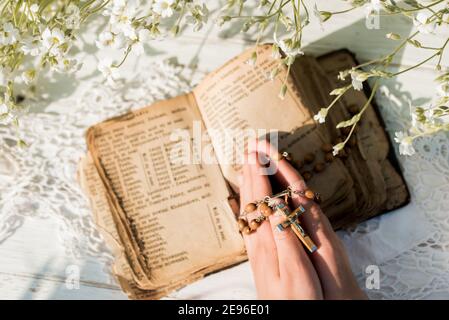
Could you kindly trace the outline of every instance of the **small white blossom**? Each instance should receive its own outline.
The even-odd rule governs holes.
[[[42,44],[41,43],[40,38],[36,37],[29,37],[24,40],[22,44],[21,49],[26,55],[37,56],[41,53]]]
[[[8,113],[8,109],[9,110],[7,105],[5,103],[1,103],[3,104],[0,104],[0,115],[7,113]]]
[[[100,60],[98,67],[99,71],[103,74],[107,81],[110,85],[113,85],[120,75],[117,69],[117,67],[115,67],[111,58],[106,57],[106,58]]]
[[[173,15],[173,10],[172,6],[175,2],[175,0],[156,0],[156,1],[153,5],[153,11],[159,15],[164,18],[169,17]]]
[[[101,49],[108,48],[112,48],[117,49],[122,47],[125,41],[123,35],[119,34],[115,34],[110,31],[105,31],[101,33],[100,32],[99,38],[96,42],[97,47]]]
[[[333,146],[333,153],[332,151],[333,156],[335,156],[344,148],[345,144],[342,142],[340,143],[336,144],[338,145]]]
[[[430,16],[427,12],[419,11],[414,18],[413,22],[414,24],[417,28],[420,33],[426,34],[433,33],[435,29],[436,25],[434,21],[430,21]]]
[[[65,24],[66,24],[67,28],[72,29],[79,29],[80,25],[81,18],[80,15],[80,10],[75,4],[71,3],[70,3],[66,10]]]
[[[50,54],[54,55],[58,55],[61,53],[60,46],[65,43],[66,39],[64,34],[59,28],[55,28],[51,30],[47,27],[42,34],[43,44],[43,46],[47,49]]]
[[[117,1],[114,1],[111,15],[110,20],[110,24],[113,33],[117,34],[122,33],[123,35],[131,40],[135,40],[137,38],[137,34],[135,29],[132,24],[133,20],[139,12],[139,5],[138,1],[126,1],[121,0]]]
[[[399,150],[400,154],[404,155],[408,155],[410,156],[414,154],[415,153],[415,149],[414,149],[412,144],[413,138],[404,133],[405,132],[400,131],[395,133],[395,139],[394,137],[395,142],[399,143]]]
[[[133,50],[137,56],[142,55],[144,52],[144,43],[146,43],[150,38],[150,33],[148,29],[142,29],[140,30],[139,30],[137,39],[136,40],[133,44]]]
[[[441,97],[449,97],[449,82],[443,82],[445,83],[440,83],[437,88],[438,95]]]
[[[290,57],[294,57],[298,55],[304,55],[304,53],[301,49],[299,43],[294,41],[289,37],[288,36],[281,40],[277,40],[276,32],[274,35],[274,40],[275,44],[279,47],[286,56]]]
[[[315,114],[313,118],[314,120],[319,122],[320,123],[324,123],[325,121],[326,115],[327,117],[328,109],[326,108],[321,108],[319,112],[316,114]]]
[[[16,43],[19,39],[20,35],[19,34],[19,30],[14,27],[10,22],[8,22],[3,24],[2,30],[0,32],[0,44],[3,45],[12,45]]]
[[[39,9],[39,5],[35,3],[30,6],[28,3],[29,2],[25,2],[21,5],[20,10],[21,14],[24,14],[27,18],[27,19],[32,21],[36,19],[34,18],[37,18],[37,14]]]
[[[59,60],[58,59],[58,63],[55,67],[56,70],[60,72],[64,72],[69,73],[74,72],[79,70],[81,66],[76,59],[72,59],[64,58]]]
[[[33,13],[37,13],[39,9],[39,5],[35,3],[30,6],[30,11]]]
[[[363,88],[363,83],[368,77],[368,75],[364,72],[359,71],[355,70],[351,70],[350,72],[352,83],[353,88],[358,91],[362,90]]]
[[[30,69],[25,71],[24,71],[21,76],[21,77],[25,84],[29,85],[29,84],[33,82],[36,76],[36,70],[34,69]]]
[[[201,5],[191,5],[190,7],[190,11],[191,15],[186,16],[186,23],[194,25],[194,31],[198,31],[203,27],[205,23],[207,23],[209,12],[209,11],[204,3],[201,7]]]
[[[0,124],[3,125],[7,125],[11,123],[13,119],[13,116],[10,114],[8,106],[4,103],[1,103],[0,106]]]

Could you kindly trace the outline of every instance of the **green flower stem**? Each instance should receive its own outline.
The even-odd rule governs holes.
[[[118,64],[114,64],[113,67],[118,68],[126,61],[126,59],[131,51],[132,47],[131,45],[129,46],[128,46],[124,56],[122,59],[122,61]]]
[[[411,70],[420,66],[424,64],[432,59],[436,56],[438,55],[440,56],[438,64],[440,64],[445,48],[449,42],[449,37],[445,42],[443,46],[440,48],[437,49],[439,50],[426,59],[417,64],[403,70],[396,73],[392,74],[392,77],[396,76]]]
[[[371,93],[368,99],[360,111],[359,111],[358,115],[360,115],[359,119],[360,119],[363,114],[368,107],[373,99],[375,94],[376,93],[379,86],[379,77],[375,82],[372,89]],[[361,120],[357,120],[352,126],[350,131],[348,135],[344,141],[343,142],[344,145],[348,142],[350,138],[354,131],[357,124],[357,123]]]

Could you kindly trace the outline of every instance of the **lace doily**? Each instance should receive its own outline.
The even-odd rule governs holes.
[[[70,97],[56,102],[44,112],[25,115],[21,120],[21,133],[30,147],[21,151],[14,146],[18,135],[12,127],[0,127],[0,196],[0,245],[14,235],[27,218],[58,220],[60,240],[67,253],[74,258],[89,256],[103,263],[105,272],[110,272],[111,256],[100,235],[95,229],[87,201],[81,192],[75,178],[78,159],[85,153],[84,132],[90,125],[119,114],[190,90],[191,84],[183,75],[190,70],[165,62],[159,62],[133,73],[132,80],[122,81],[114,89],[105,85],[97,78],[85,80],[80,88]],[[399,157],[407,181],[411,191],[413,204],[394,213],[370,220],[349,231],[339,233],[348,248],[353,268],[363,289],[365,286],[365,266],[374,264],[380,267],[380,290],[366,290],[371,298],[416,298],[449,297],[449,145],[448,135],[440,134],[433,137],[420,140],[416,146],[418,153],[412,157]],[[210,276],[171,295],[170,298],[255,298],[255,291],[248,263]],[[378,101],[388,129],[392,132],[405,126],[408,118],[408,108],[400,104],[391,109],[392,103],[402,99],[392,99],[390,91],[384,90]]]
[[[412,204],[418,208],[419,214],[410,219],[405,211],[397,229],[408,232],[414,226],[423,233],[422,239],[414,244],[407,250],[402,251],[398,255],[380,262],[380,289],[366,291],[371,298],[384,299],[449,299],[449,133],[440,133],[433,136],[419,139],[415,144],[416,154],[411,157],[398,156],[412,197]],[[408,128],[410,123],[408,96],[393,87],[384,87],[381,94],[378,98],[378,104],[390,136],[396,131]],[[363,287],[365,280],[362,273],[358,279]],[[367,225],[374,225],[378,219],[368,221]]]
[[[113,258],[94,224],[89,206],[76,180],[76,172],[79,158],[86,152],[84,133],[88,127],[113,116],[124,113],[130,109],[150,104],[156,100],[166,99],[186,91],[190,88],[182,73],[183,69],[170,63],[159,62],[141,71],[140,75],[133,75],[133,79],[121,80],[114,89],[104,84],[101,76],[88,81],[70,98],[59,101],[48,109],[54,110],[43,113],[31,113],[22,117],[20,121],[20,134],[29,146],[22,150],[15,145],[19,135],[16,128],[0,126],[0,245],[9,240],[28,218],[57,220],[61,245],[66,249],[68,256],[78,260],[88,256],[99,260],[105,265],[104,270],[110,273],[110,268]],[[46,100],[39,103],[44,105]]]

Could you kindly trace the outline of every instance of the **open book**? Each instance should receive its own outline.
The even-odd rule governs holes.
[[[351,90],[330,112],[325,124],[319,125],[312,118],[320,108],[327,106],[332,98],[328,92],[343,85],[337,78],[338,71],[347,69],[355,65],[354,57],[345,49],[317,58],[305,56],[296,59],[287,78],[287,71],[284,67],[273,81],[266,76],[279,64],[271,55],[271,45],[262,45],[244,52],[210,74],[191,92],[100,123],[90,128],[87,133],[88,154],[81,160],[78,175],[81,186],[90,200],[96,222],[114,251],[116,258],[114,272],[124,291],[133,299],[154,299],[162,296],[208,274],[246,260],[244,244],[236,223],[238,211],[238,179],[241,166],[234,148],[242,143],[241,134],[251,129],[279,130],[279,149],[288,151],[294,159],[304,159],[306,154],[313,154],[317,162],[327,164],[317,173],[303,164],[300,169],[309,173],[308,186],[321,194],[323,211],[329,218],[335,229],[348,227],[384,212],[400,207],[408,202],[409,194],[395,163],[387,136],[373,106],[367,109],[355,135],[350,153],[326,163],[321,149],[324,144],[333,144],[343,134],[335,125],[350,116],[350,110],[364,105],[367,99],[363,91]],[[192,137],[208,130],[209,138],[191,142],[192,150],[200,150],[212,161],[204,162],[194,156],[189,163],[177,163],[172,157],[179,145],[173,138],[173,133],[190,132]],[[278,97],[283,80],[287,79],[287,92],[283,100]],[[258,56],[255,66],[248,63],[255,49]],[[222,133],[231,134],[232,147]]]

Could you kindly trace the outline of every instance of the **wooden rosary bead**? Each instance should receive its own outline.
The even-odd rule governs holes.
[[[255,211],[257,208],[256,204],[252,203],[248,203],[245,207],[245,212],[249,213]]]
[[[241,218],[239,218],[237,222],[238,222],[239,231],[240,230],[244,230],[242,229],[248,225],[246,220]]]
[[[270,216],[273,212],[271,208],[265,203],[261,203],[258,208],[261,214],[266,217]]]
[[[295,160],[295,165],[297,169],[299,169],[303,167],[303,162],[299,160],[297,160],[296,162]]]
[[[249,224],[249,225],[251,229],[252,230],[254,231],[255,230],[259,227],[260,223],[258,221],[254,220],[252,220]]]
[[[325,164],[321,162],[320,162],[316,164],[315,165],[313,169],[316,173],[317,173],[321,172],[325,170]]]
[[[313,153],[309,153],[305,155],[304,160],[307,163],[312,163],[315,159],[315,155]]]
[[[249,235],[252,231],[250,227],[248,226],[247,226],[242,229],[242,233],[247,234],[245,235]]]
[[[332,153],[330,152],[328,153],[326,153],[325,157],[325,161],[328,162],[332,162],[334,159],[334,157]]]
[[[301,173],[302,176],[305,181],[307,181],[311,179],[313,175],[312,174],[310,171],[303,171],[305,172]]]
[[[328,143],[324,143],[326,144],[323,144],[321,148],[323,152],[327,153],[332,151],[333,149],[333,148],[332,144]]]
[[[315,198],[315,194],[312,190],[308,189],[306,191],[305,189],[304,196],[307,198],[311,200],[313,200]]]

